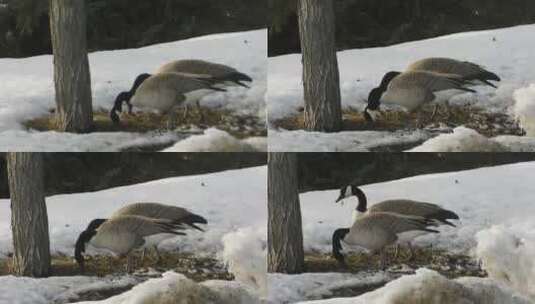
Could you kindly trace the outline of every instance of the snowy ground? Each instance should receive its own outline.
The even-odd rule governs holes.
[[[211,35],[135,49],[96,52],[89,55],[91,70],[94,109],[110,110],[118,93],[130,89],[134,79],[140,74],[152,72],[165,63],[173,60],[193,58],[207,60],[229,65],[254,78],[251,89],[233,88],[224,93],[215,93],[201,100],[201,106],[216,107],[234,111],[237,115],[254,115],[263,121],[265,117],[265,103],[267,68],[266,52],[267,52],[266,30]],[[48,114],[48,110],[55,107],[54,96],[52,55],[45,55],[21,59],[0,59],[0,93],[0,150],[49,151],[109,151],[154,144],[175,142],[184,138],[167,133],[130,134],[122,132],[112,133],[98,133],[82,135],[66,134],[54,132],[38,132],[25,130],[22,122]]]
[[[437,288],[430,283],[427,287],[415,282],[432,281],[429,277],[434,277],[439,284],[452,285],[453,290],[463,289],[454,282],[465,280],[480,284],[488,283],[495,287],[484,289],[493,290],[497,286],[502,286],[508,296],[516,294],[535,302],[535,265],[532,258],[535,253],[535,210],[533,184],[535,176],[535,161],[517,164],[484,168],[459,172],[424,175],[388,182],[363,186],[363,190],[367,195],[370,204],[388,199],[403,198],[433,202],[456,212],[461,218],[457,228],[445,227],[440,234],[423,236],[416,240],[415,245],[429,245],[453,252],[469,254],[482,261],[482,266],[489,274],[490,280],[473,278],[450,281],[431,271],[421,271],[415,276],[405,276],[379,291],[375,292],[376,296],[364,295],[361,301],[323,301],[327,303],[431,303],[430,300],[416,301],[403,301],[396,297],[402,289],[400,284],[411,284],[422,290]],[[339,193],[335,190],[303,193],[300,198],[302,208],[304,243],[306,251],[330,252],[332,232],[338,228],[351,226],[351,210],[356,207],[356,198],[346,199],[343,205],[333,203]],[[357,282],[366,282],[369,278],[359,273],[353,275],[333,273],[329,274],[307,274],[303,276],[270,275],[270,298],[275,303],[283,301],[291,302],[328,296],[330,290],[339,288],[337,283],[353,279]],[[488,302],[482,300],[465,303],[504,303],[508,301]],[[385,294],[389,294],[389,300],[376,300]],[[461,300],[448,301],[434,303],[461,303]],[[480,292],[481,288],[475,288],[470,294]],[[519,301],[513,303],[530,303]]]
[[[403,70],[413,61],[428,57],[447,57],[475,62],[498,74],[502,79],[497,90],[489,87],[477,87],[478,95],[468,93],[456,96],[449,102],[460,105],[469,103],[492,112],[506,113],[520,120],[520,124],[527,132],[529,136],[533,136],[534,113],[535,103],[535,92],[533,88],[535,81],[535,71],[532,67],[535,60],[535,53],[531,51],[534,45],[531,38],[535,32],[535,25],[526,25],[503,29],[455,34],[431,39],[384,47],[349,50],[338,53],[341,83],[342,103],[343,107],[361,111],[365,106],[365,101],[371,89],[377,86],[386,72],[393,70]],[[415,137],[422,134],[408,135],[404,132],[377,132],[373,139],[367,138],[365,132],[355,131],[321,135],[300,131],[287,131],[270,127],[269,133],[269,150],[284,151],[304,150],[309,151],[360,151],[379,147],[391,142],[398,146],[400,141],[413,145]],[[301,78],[301,56],[297,54],[269,58],[268,101],[269,125],[278,119],[299,114],[298,109],[303,106],[303,98]],[[523,146],[517,143],[511,149],[522,150]],[[350,136],[355,139],[350,145],[346,139]],[[432,138],[434,134],[426,133],[427,138]],[[531,149],[535,139],[530,141]],[[295,143],[286,148],[289,142]]]
[[[128,203],[143,201],[152,201],[182,206],[207,218],[208,222],[205,233],[190,231],[187,236],[176,237],[164,240],[158,248],[170,250],[178,249],[182,252],[193,252],[197,255],[205,255],[218,258],[229,266],[229,271],[233,273],[239,281],[254,288],[259,294],[266,293],[265,265],[267,174],[265,166],[245,169],[226,171],[212,174],[170,178],[95,192],[51,196],[46,199],[47,205],[52,252],[73,256],[75,242],[79,234],[93,218],[106,218],[115,210]],[[59,295],[73,294],[73,288],[92,288],[89,284],[96,284],[93,288],[99,288],[99,284],[109,279],[71,277],[74,282],[72,286],[57,278],[34,280],[8,276],[0,278],[0,303],[24,304],[29,303],[47,303]],[[9,200],[0,200],[0,258],[12,250]],[[103,254],[103,252],[89,249],[88,254]],[[38,301],[25,300],[34,298],[43,300]]]

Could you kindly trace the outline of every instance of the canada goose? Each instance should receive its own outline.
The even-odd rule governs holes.
[[[493,88],[497,88],[491,81],[501,81],[500,77],[495,74],[474,63],[466,61],[461,61],[449,58],[432,57],[419,60],[409,65],[406,71],[426,71],[444,74],[453,74],[461,76],[464,79],[470,81],[480,82]]]
[[[228,86],[236,86],[249,87],[242,82],[253,82],[252,78],[245,74],[238,71],[231,67],[224,65],[201,60],[176,60],[163,65],[156,72],[156,74],[165,73],[176,73],[195,78],[209,79],[214,87],[222,89]],[[129,101],[134,95],[137,89],[151,74],[144,73],[139,75],[135,80],[133,86],[129,91],[121,92],[117,97],[114,103],[114,107],[110,113],[112,121],[118,122],[116,111],[122,112],[122,103],[125,101],[129,108],[129,112],[131,112],[132,106]],[[197,99],[196,103],[198,108],[200,106]]]
[[[382,102],[400,105],[410,112],[417,110],[424,104],[434,101],[437,97],[435,93],[448,90],[455,90],[475,93],[475,90],[465,87],[469,82],[458,75],[448,74],[443,74],[425,71],[414,71],[400,72],[392,71],[385,74],[379,87],[372,89],[368,97],[368,104],[365,108],[364,115],[367,121],[374,121],[367,110],[377,110]]]
[[[351,246],[360,246],[374,253],[381,252],[381,266],[384,270],[386,263],[386,254],[384,250],[385,247],[393,244],[406,233],[417,231],[432,233],[437,233],[438,231],[427,228],[434,225],[431,220],[422,217],[414,216],[408,216],[386,212],[374,212],[361,217],[354,222],[350,228],[341,228],[334,231],[332,238],[332,252],[333,256],[341,265],[346,266],[345,259],[341,252],[342,248],[341,241]]]
[[[339,202],[346,198],[354,196],[358,197],[358,205],[353,211],[352,217],[354,221],[367,214],[379,212],[389,212],[409,216],[419,216],[430,220],[436,225],[446,225],[454,227],[456,226],[447,220],[458,220],[459,216],[454,212],[445,209],[435,204],[404,199],[387,200],[375,204],[368,208],[366,196],[362,190],[355,185],[348,185],[340,188],[340,194],[336,201]],[[399,243],[408,243],[412,257],[413,252],[410,241],[418,236],[426,233],[424,232],[406,233]]]
[[[131,272],[131,261],[129,253],[133,250],[142,246],[145,242],[144,238],[153,235],[164,233],[179,235],[185,235],[184,233],[176,231],[183,229],[182,224],[174,223],[171,220],[157,219],[140,216],[128,215],[107,219],[95,219],[89,224],[87,229],[80,234],[75,246],[75,258],[79,265],[82,273],[84,270],[84,259],[82,255],[85,250],[86,243],[90,243],[93,247],[107,249],[120,256],[127,256],[127,271]]]
[[[166,233],[176,235],[184,235],[184,233],[176,231],[187,229],[188,227],[203,231],[205,231],[195,224],[205,224],[208,222],[203,217],[190,212],[183,208],[155,203],[136,203],[125,206],[113,213],[109,219],[95,219],[91,221],[85,231],[80,234],[75,246],[75,258],[83,273],[84,265],[84,259],[82,255],[85,251],[86,243],[89,243],[95,247],[100,248],[106,248],[119,255],[123,255],[127,254],[132,250],[141,246],[145,243],[145,237],[158,234]],[[128,263],[126,267],[131,267]]]
[[[130,100],[125,99],[130,93],[121,93],[116,100],[115,104],[110,113],[111,120],[117,123],[120,121],[116,112],[121,110],[121,106],[122,102],[128,102],[129,110],[133,107],[156,110],[163,114],[169,115],[168,128],[173,128],[175,123],[175,116],[173,112],[176,108],[188,102],[194,102],[206,95],[214,91],[225,91],[225,89],[214,87],[211,80],[203,77],[195,78],[176,73],[161,73],[152,75],[141,81],[136,81],[136,83],[140,83]]]

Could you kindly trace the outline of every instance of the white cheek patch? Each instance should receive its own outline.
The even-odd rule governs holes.
[[[345,198],[350,197],[352,194],[351,188],[352,187],[348,186],[345,188],[344,197]]]

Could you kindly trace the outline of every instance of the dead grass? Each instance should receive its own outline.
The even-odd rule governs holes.
[[[449,253],[443,250],[428,248],[414,248],[415,255],[409,260],[409,249],[401,247],[397,257],[394,256],[394,249],[390,248],[388,254],[388,262],[387,267],[389,271],[402,270],[404,265],[414,269],[424,267],[435,270],[448,278],[454,278],[462,276],[471,276],[484,277],[488,275],[481,269],[479,264],[466,255],[454,254]],[[356,253],[345,256],[348,268],[344,268],[330,255],[314,253],[306,254],[305,263],[307,272],[350,272],[354,273],[364,271],[373,271],[380,270],[380,256],[363,253]]]
[[[196,281],[215,280],[234,280],[233,276],[215,259],[203,257],[197,257],[191,254],[179,253],[161,253],[161,259],[157,264],[154,255],[148,255],[142,263],[139,254],[136,254],[136,264],[135,271],[142,273],[148,270],[149,267],[161,272],[169,270],[173,270],[184,275],[189,278]],[[125,274],[126,259],[106,256],[94,256],[92,257],[86,257],[85,271],[83,275],[104,277],[102,276],[117,274]],[[54,256],[52,260],[52,265],[51,276],[71,276],[82,275],[79,270],[78,266],[72,257],[62,256]],[[11,259],[0,260],[0,276],[11,274],[10,267]]]
[[[191,125],[195,125],[201,128],[216,127],[226,131],[238,138],[245,138],[253,136],[266,136],[267,132],[265,125],[258,117],[237,115],[231,111],[222,109],[204,108],[200,108],[204,119],[201,123],[201,114],[196,110],[190,110],[187,116],[184,117],[183,113],[178,112],[177,124],[178,129],[189,129]],[[107,111],[99,110],[93,113],[94,117],[94,124],[92,132],[131,132],[144,133],[157,130],[166,130],[167,116],[150,113],[121,114],[121,123],[117,125],[113,124]],[[48,115],[30,120],[23,123],[26,128],[42,131],[58,130],[55,117],[52,109]]]
[[[467,105],[461,106],[452,105],[450,108],[451,115],[448,117],[439,111],[435,116],[433,120],[427,120],[423,122],[426,128],[436,128],[442,126],[446,126],[453,127],[463,125],[476,130],[483,135],[492,137],[499,135],[522,135],[524,134],[516,122],[513,121],[508,115],[499,113],[490,113],[483,111],[483,109]],[[415,128],[419,115],[424,118],[431,117],[434,110],[434,105],[429,105],[421,110],[421,114],[415,113],[408,113],[401,111],[387,110],[383,111],[376,121],[372,123],[368,123],[360,111],[353,109],[347,109],[343,111],[343,130],[348,131],[362,131],[366,130],[387,131],[394,131]],[[304,128],[304,116],[300,114],[274,121],[273,126],[289,130],[296,130]]]

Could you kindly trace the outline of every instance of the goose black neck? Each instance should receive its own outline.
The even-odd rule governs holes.
[[[133,96],[140,85],[148,78],[152,76],[152,75],[147,73],[143,73],[143,74],[138,75],[135,80],[132,87],[129,92],[130,92],[131,96]]]
[[[91,230],[84,230],[79,236],[76,242],[75,247],[75,251],[74,256],[80,268],[81,272],[85,271],[84,270],[84,259],[83,254],[85,251],[86,247],[86,243],[90,241],[92,237],[96,234],[95,230],[89,231]]]
[[[379,87],[381,90],[385,91],[390,82],[396,77],[402,73],[400,72],[393,71],[386,73],[383,78]]]
[[[362,212],[366,212],[367,210],[367,200],[366,196],[362,190],[356,186],[352,186],[352,191],[354,195],[358,198],[358,204],[356,208],[357,211]]]
[[[84,271],[84,259],[82,254],[85,253],[86,245],[97,232],[96,229],[106,221],[106,219],[93,219],[90,223],[86,229],[79,236],[76,242],[75,247],[75,251],[74,256],[82,272]]]
[[[332,254],[335,259],[342,265],[344,266],[346,265],[344,256],[343,256],[341,252],[342,248],[341,242],[349,232],[349,228],[341,228],[334,231],[332,239]]]

